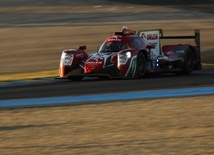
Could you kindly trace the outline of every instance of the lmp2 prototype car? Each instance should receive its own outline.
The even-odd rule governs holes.
[[[186,74],[190,74],[194,70],[198,70],[202,69],[200,57],[200,34],[199,30],[195,30],[195,34],[191,36],[163,36],[163,29],[151,30],[141,30],[133,31],[126,28],[128,27],[123,27],[122,31],[118,32],[115,32],[115,35],[111,36],[105,40],[96,53],[89,55],[86,52],[86,46],[81,46],[77,49],[67,49],[62,51],[59,67],[60,78],[66,78],[72,80],[81,80],[85,77],[98,77],[121,78],[143,78],[152,73],[165,73]],[[186,44],[166,45],[161,46],[161,39],[195,39],[195,45]]]

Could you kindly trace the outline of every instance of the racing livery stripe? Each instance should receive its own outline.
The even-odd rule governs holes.
[[[125,77],[134,77],[134,75],[136,67],[136,60],[137,56],[133,56],[130,63],[129,67],[126,73]]]
[[[103,55],[104,59],[104,68],[110,65],[112,65],[111,60],[112,56],[117,54],[113,53],[109,54],[111,55]]]
[[[112,55],[107,58],[105,58],[104,63],[104,67],[106,67],[111,64],[111,59]]]

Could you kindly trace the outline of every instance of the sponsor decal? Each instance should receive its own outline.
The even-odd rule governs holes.
[[[176,54],[182,54],[186,51],[182,50],[174,50],[176,51],[169,50],[171,51],[166,51],[165,54],[170,57],[174,56]]]
[[[101,54],[99,53],[97,54],[98,53],[90,55],[87,61],[86,62],[87,64],[96,65],[94,64],[101,65],[102,65],[102,68],[108,67],[108,66],[112,65],[112,64],[111,60],[112,56],[116,55],[115,53],[107,54]]]
[[[180,54],[184,53],[184,50],[176,50],[175,53]]]
[[[118,38],[111,38],[107,40],[107,42],[120,41],[122,40]]]
[[[102,62],[100,61],[87,61],[87,64],[102,64]]]
[[[151,54],[156,56],[160,55],[160,47],[159,34],[159,30],[152,30],[150,31],[139,31],[138,34],[144,41],[147,45],[153,45],[156,47],[153,49],[151,49]]]
[[[144,37],[148,40],[157,40],[158,38],[158,34],[147,34],[145,35],[144,33]],[[143,34],[142,33],[142,35],[143,35]]]
[[[165,54],[170,57],[170,56],[174,56],[174,52],[172,51],[166,51]]]
[[[83,58],[84,57],[84,53],[79,53],[75,55],[75,56],[79,58]]]
[[[117,41],[121,41],[121,38],[123,37],[119,36],[113,36],[106,41],[108,42]]]

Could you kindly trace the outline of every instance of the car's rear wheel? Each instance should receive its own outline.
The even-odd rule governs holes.
[[[140,52],[137,56],[136,73],[137,71],[138,78],[142,78],[145,77],[146,73],[146,59],[143,53]]]
[[[182,69],[181,67],[181,71],[174,73],[177,75],[187,75],[191,74],[191,73],[194,68],[194,64],[195,60],[192,50],[190,48],[186,50],[184,57],[184,63]]]
[[[194,57],[192,50],[190,49],[189,49],[185,52],[184,61],[184,67],[182,72],[183,74],[187,74],[187,75],[191,73],[194,68],[194,60],[195,62]]]
[[[194,68],[194,57],[193,53],[191,49],[188,49],[186,52],[184,60],[184,71],[186,74],[190,74]]]

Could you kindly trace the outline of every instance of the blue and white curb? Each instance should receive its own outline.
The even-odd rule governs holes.
[[[0,101],[0,107],[12,107],[29,106],[33,106],[57,104],[57,105],[64,104],[71,104],[84,103],[93,102],[91,103],[97,102],[101,102],[106,101],[104,102],[117,101],[131,100],[138,99],[154,99],[158,98],[175,97],[193,96],[202,95],[214,95],[214,87],[199,87],[195,88],[190,88],[176,89],[160,90],[146,91],[132,92],[120,93],[102,94],[90,95],[74,96],[54,97],[39,98],[23,99],[3,100]]]

